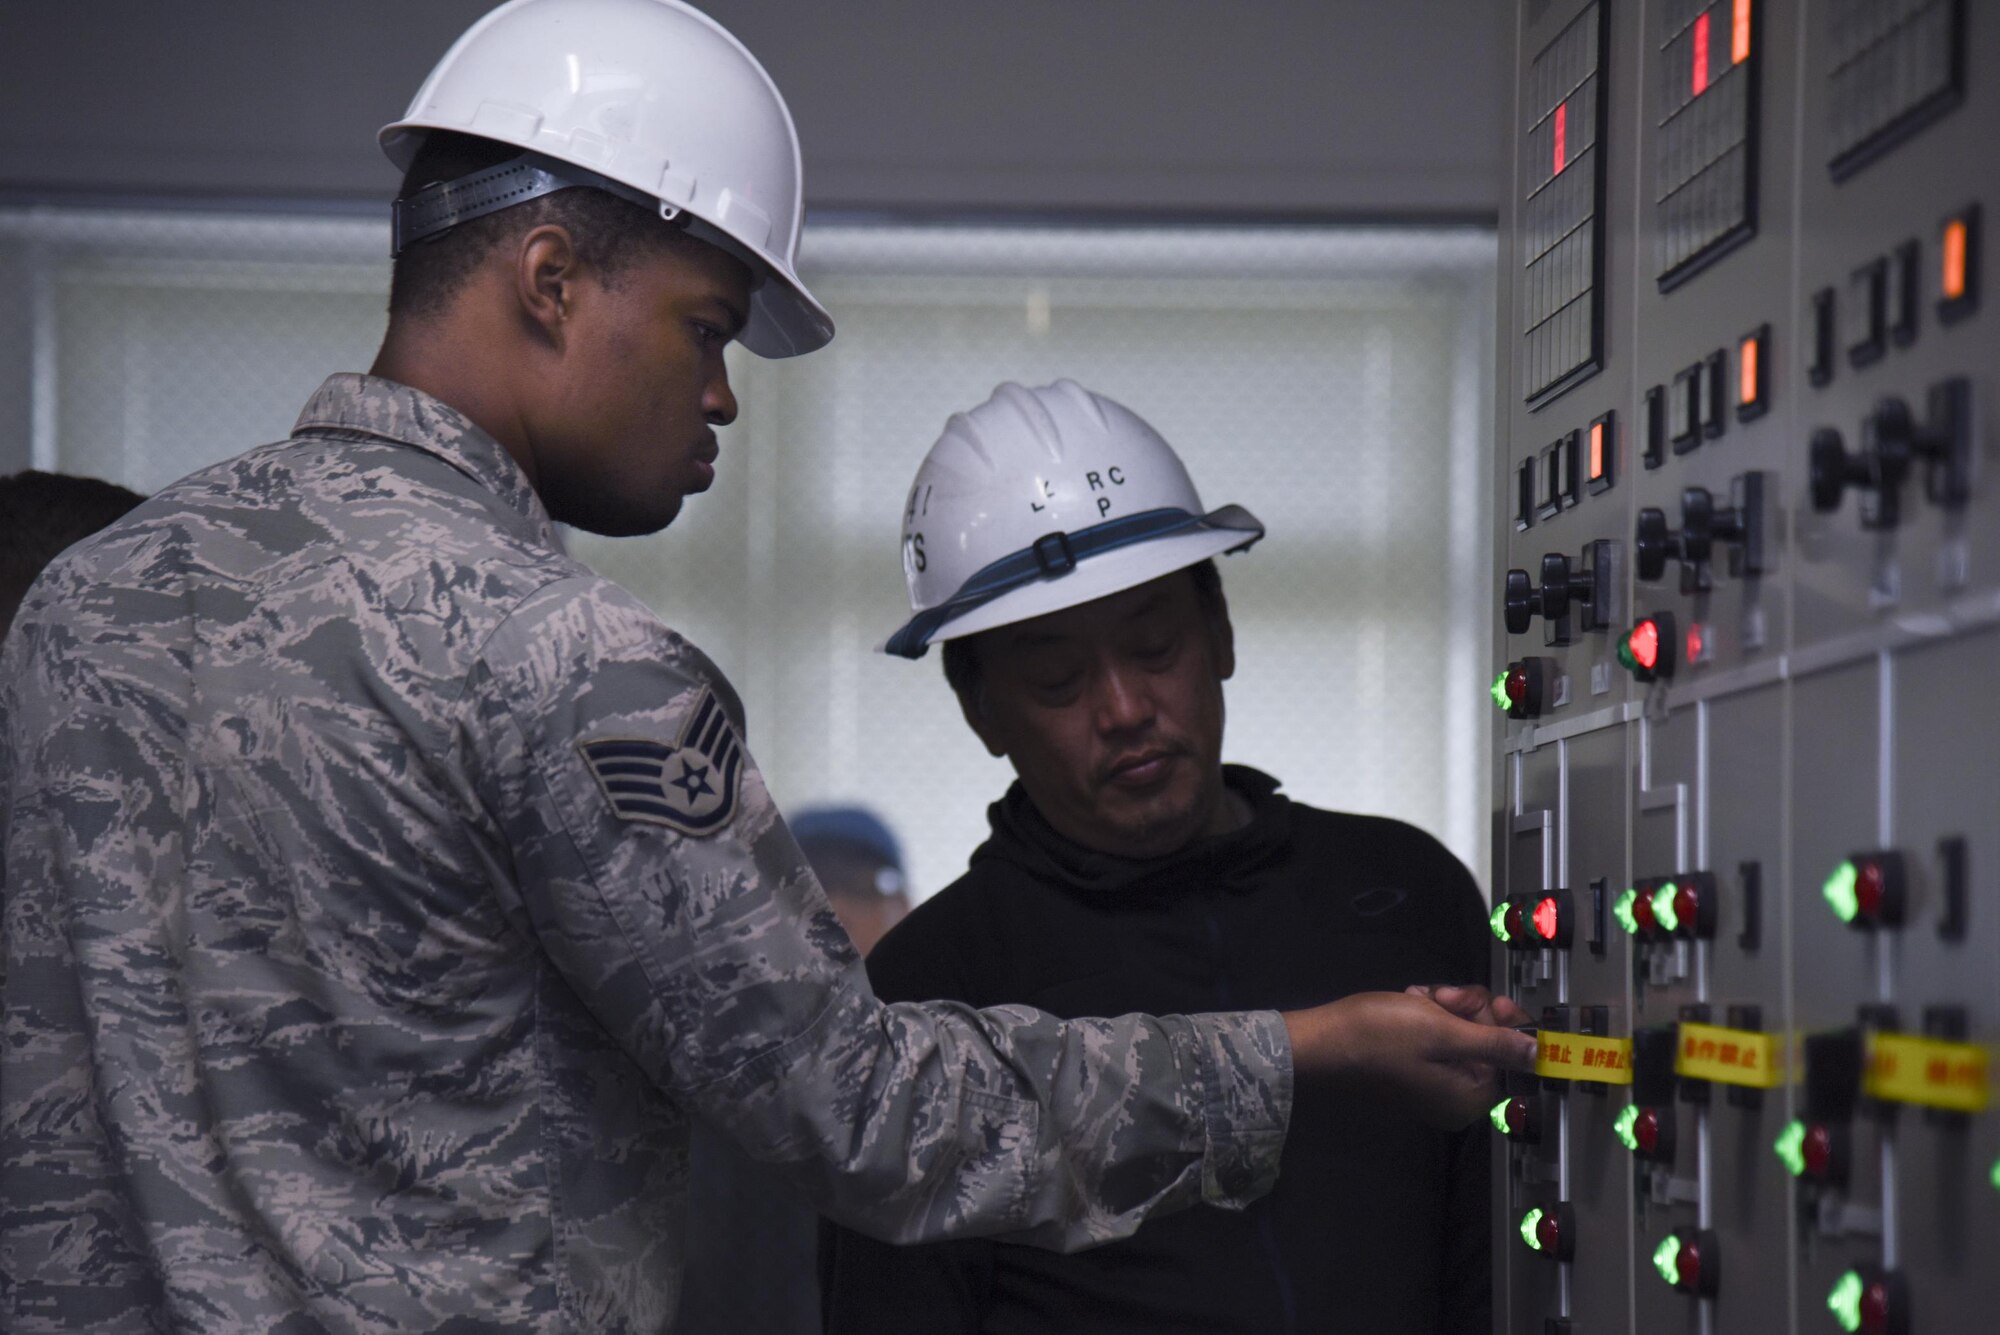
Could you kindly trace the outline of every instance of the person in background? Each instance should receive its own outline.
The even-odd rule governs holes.
[[[70,546],[108,526],[140,504],[145,497],[122,486],[97,479],[30,470],[0,477],[0,640],[35,579],[52,560]]]
[[[867,967],[880,997],[953,999],[977,1007],[1023,1004],[1061,1015],[1182,1012],[1243,1005],[1291,1008],[1364,991],[1483,980],[1490,952],[1481,895],[1465,868],[1430,835],[1394,820],[1321,811],[1286,798],[1276,778],[1223,761],[1224,687],[1237,653],[1215,557],[1255,544],[1264,528],[1240,506],[1205,511],[1179,458],[1147,424],[1120,404],[1066,381],[1035,389],[1004,383],[985,404],[952,419],[919,470],[905,510],[905,565],[914,616],[886,647],[911,658],[943,640],[945,676],[973,733],[1017,771],[966,874],[919,907],[882,941]],[[986,1239],[895,1249],[843,1228],[823,1230],[821,1265],[830,1335],[1032,1335],[1057,1331],[1368,1335],[1481,1335],[1490,1327],[1487,1140],[1479,1131],[1438,1131],[1354,1091],[1347,1098],[1299,1098],[1274,1192],[1240,1212],[1194,1211],[1151,1222],[1127,1239],[1071,1256]],[[1467,986],[1439,992],[1449,1004],[1518,1024],[1527,1017],[1512,1003]]]
[[[818,1215],[720,1130],[697,1123],[690,1141],[689,1212],[698,1225],[690,1230],[680,1324],[687,1335],[814,1335],[822,1329],[815,1263]],[[858,953],[865,958],[882,935],[909,909],[900,844],[884,821],[859,805],[802,808],[789,819],[792,833]]]
[[[791,820],[793,834],[822,884],[835,911],[859,954],[865,959],[886,932],[904,918],[910,907],[900,843],[885,823],[870,810],[856,805],[802,808]]]

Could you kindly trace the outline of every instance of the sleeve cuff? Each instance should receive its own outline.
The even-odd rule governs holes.
[[[1276,1181],[1293,1102],[1293,1059],[1286,1027],[1278,1012],[1260,1012],[1182,1017],[1167,1023],[1183,1069],[1198,1073],[1199,1099],[1205,1134],[1201,1198],[1206,1204],[1237,1210],[1268,1193]]]

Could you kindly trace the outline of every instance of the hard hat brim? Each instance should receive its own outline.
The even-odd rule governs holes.
[[[831,316],[789,268],[765,246],[756,245],[696,209],[677,204],[672,206],[723,234],[755,261],[757,283],[751,298],[748,320],[737,341],[747,350],[765,359],[782,359],[815,351],[828,345],[836,332]],[[464,127],[410,117],[384,126],[378,133],[378,143],[394,165],[405,172],[414,160],[425,134],[436,129],[465,133]],[[533,144],[514,144],[526,151],[534,151]],[[627,182],[628,187],[645,193],[640,186]]]
[[[1072,608],[1135,587],[1213,557],[1252,546],[1264,536],[1263,527],[1244,507],[1228,505],[1207,514],[1200,529],[1105,552],[1078,563],[1072,571],[1014,589],[947,621],[922,642],[925,647]],[[887,640],[877,650],[889,652]]]

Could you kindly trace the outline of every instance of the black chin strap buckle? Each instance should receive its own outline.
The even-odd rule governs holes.
[[[1066,532],[1055,531],[1036,539],[1031,549],[1044,576],[1051,578],[1066,574],[1075,569],[1077,562]]]

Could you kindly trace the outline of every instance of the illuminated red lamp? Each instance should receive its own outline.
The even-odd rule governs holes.
[[[1568,892],[1559,890],[1541,895],[1525,896],[1527,920],[1532,929],[1527,945],[1566,950],[1571,944],[1573,929],[1573,916]]]
[[[1675,623],[1671,614],[1662,612],[1642,618],[1618,640],[1617,660],[1632,673],[1635,679],[1646,682],[1673,677],[1677,640]]]

